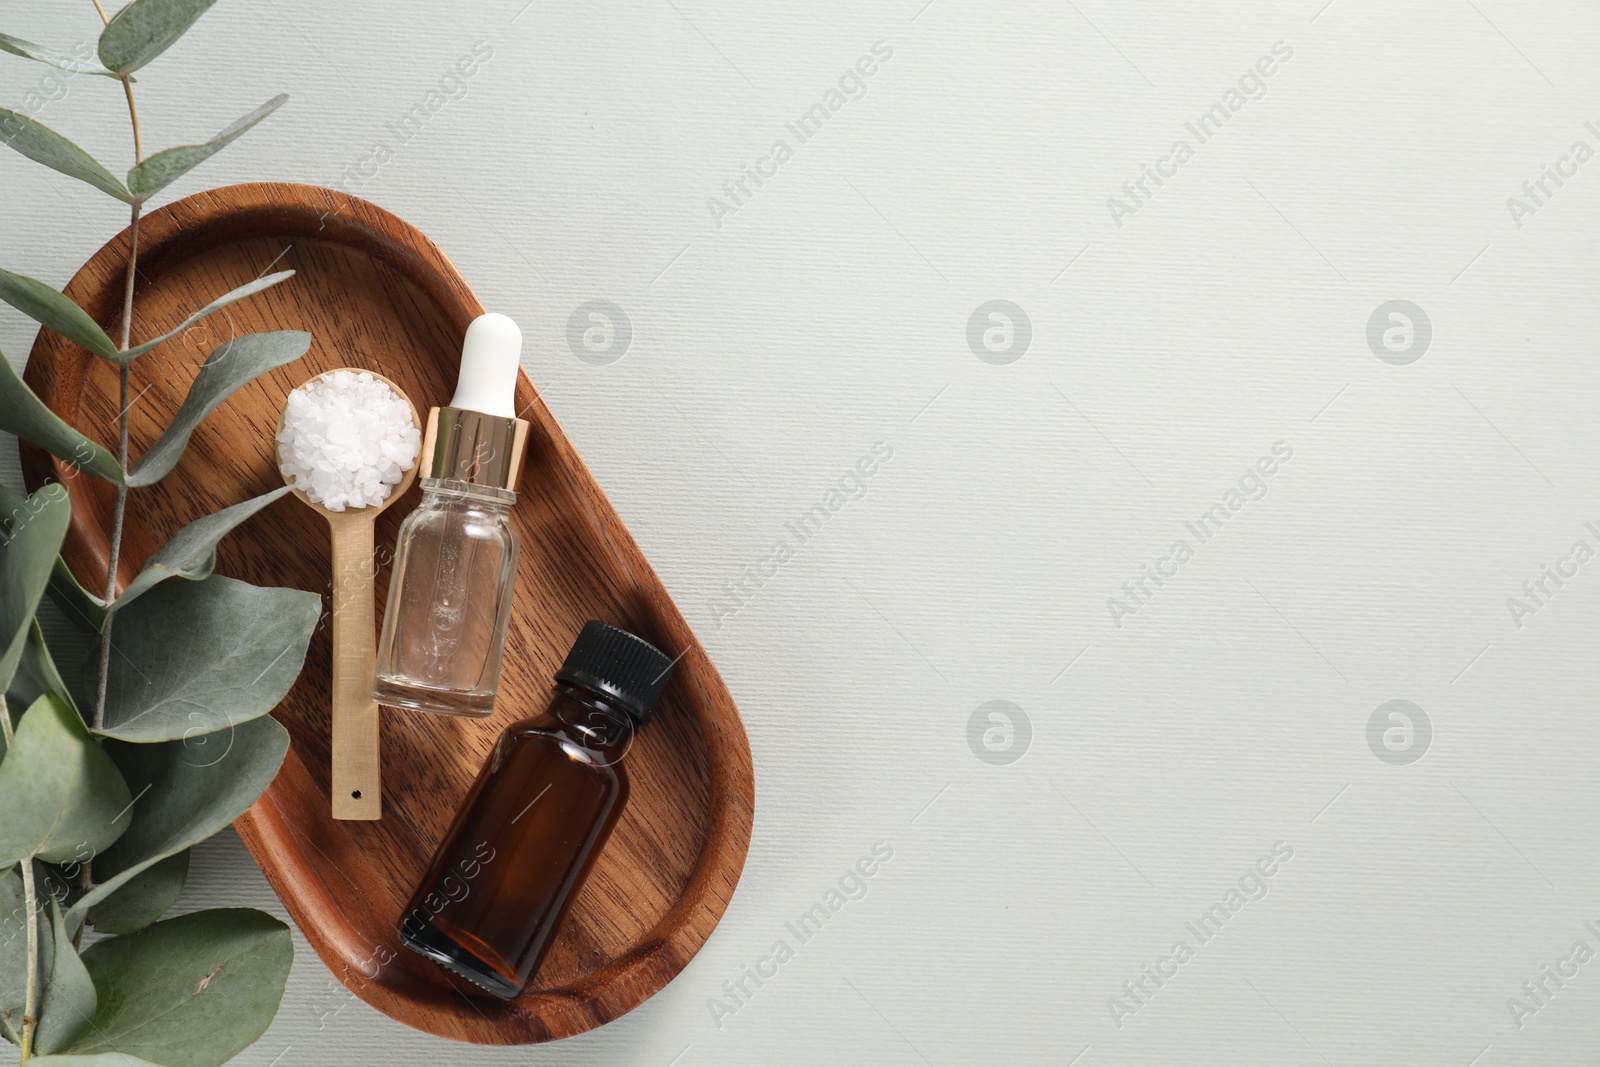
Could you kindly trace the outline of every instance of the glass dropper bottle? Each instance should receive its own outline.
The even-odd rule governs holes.
[[[449,406],[430,410],[421,453],[421,502],[400,527],[377,659],[373,698],[385,706],[481,718],[492,713],[509,619],[519,543],[510,519],[526,451],[529,423],[514,417],[514,394],[519,368],[521,333],[510,317],[490,313],[473,320],[465,333],[458,386]]]
[[[590,620],[583,628],[559,671],[545,710],[511,725],[502,733],[400,919],[399,934],[405,945],[502,998],[517,997],[543,961],[567,912],[621,814],[630,790],[623,762],[638,726],[649,720],[672,674],[674,662],[647,642],[617,627]]]

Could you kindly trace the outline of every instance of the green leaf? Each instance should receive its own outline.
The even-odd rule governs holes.
[[[158,920],[181,897],[190,863],[190,851],[185,849],[156,863],[136,874],[89,912],[88,918],[98,934],[125,934],[135,932]]]
[[[82,956],[98,992],[99,1003],[90,1032],[72,1049],[78,1053],[117,1050],[137,1056],[156,1057],[169,1067],[218,1067],[260,1037],[277,1013],[294,953],[287,925],[269,915],[250,909],[213,909],[162,921],[140,932],[95,943]]]
[[[133,487],[156,483],[176,466],[190,437],[201,421],[237,389],[265,372],[298,359],[310,346],[310,334],[300,331],[277,331],[243,335],[221,345],[207,358],[169,427],[133,466],[127,483]]]
[[[31,622],[48,582],[71,516],[71,508],[64,487],[53,483],[45,486],[17,506],[10,508],[0,518],[7,530],[0,537],[0,692],[9,688],[23,654]]]
[[[53,1051],[73,1042],[90,1021],[95,1007],[95,989],[65,930],[60,909],[40,870],[35,877],[38,922],[37,935],[38,955],[37,988],[39,1024],[35,1037],[35,1050]],[[12,1041],[20,1034],[25,1009],[28,968],[28,911],[20,864],[0,873],[0,1020]]]
[[[5,693],[9,708],[20,710],[29,707],[40,697],[47,694],[54,695],[76,712],[76,703],[69,688],[60,674],[48,650],[37,618],[30,620],[22,656],[15,675]],[[4,749],[4,743],[0,740],[0,754]]]
[[[48,650],[36,614],[37,598],[33,598],[30,609],[27,588],[14,589],[0,578],[0,619],[8,619],[14,612],[26,616],[21,648],[9,679],[4,679],[0,670],[0,691],[4,692],[12,719],[45,693],[51,693],[76,710],[71,692],[59,673]],[[8,531],[14,528],[7,516],[25,517],[31,514],[30,499],[0,484],[0,527]],[[16,575],[8,568],[7,559],[13,566],[22,559],[23,553],[13,554],[9,544],[0,542],[0,572]],[[53,561],[49,583],[56,582],[56,571],[65,566],[58,554]],[[0,642],[12,637],[8,622],[0,621]],[[17,651],[13,647],[6,655],[6,662]],[[0,756],[6,745],[0,740]]]
[[[0,138],[19,153],[56,171],[84,182],[125,203],[132,203],[132,195],[114,175],[74,142],[27,116],[8,109],[0,108]]]
[[[26,998],[28,922],[25,888],[19,867],[13,865],[0,875],[0,1020],[9,1032],[7,1036],[13,1040],[21,1033]],[[49,953],[44,952],[42,938],[49,935],[49,927],[41,923],[40,960],[50,959]]]
[[[51,599],[69,620],[86,632],[97,633],[103,628],[107,612],[106,602],[83,587],[64,560],[58,556],[53,568],[47,591]]]
[[[233,142],[286,102],[288,94],[279,94],[256,109],[230,124],[211,139],[201,144],[180,146],[155,153],[131,169],[127,176],[128,188],[136,198],[147,199]]]
[[[14,740],[0,765],[0,866],[34,855],[54,864],[84,858],[85,851],[94,855],[110,844],[129,826],[131,797],[124,780],[112,760],[90,736],[77,714],[53,696],[42,696],[24,713],[16,728]]]
[[[39,1020],[35,1035],[35,1049],[46,1054],[63,1051],[77,1041],[89,1025],[97,1007],[97,996],[94,984],[64,927],[61,911],[55,898],[41,890],[48,902],[48,926],[52,941],[49,970],[42,978],[44,983],[39,1004]]]
[[[114,361],[119,350],[113,341],[90,316],[63,294],[33,278],[0,269],[0,298],[57,333],[90,351]]]
[[[259,717],[232,729],[159,744],[135,744],[108,740],[105,749],[140,796],[137,820],[121,838],[95,859],[94,871],[98,884],[74,904],[67,917],[68,928],[75,931],[89,912],[142,872],[216,834],[249,809],[274,778],[289,747],[289,733],[271,717]]]
[[[76,56],[64,53],[0,32],[0,50],[50,65],[75,74],[84,73],[103,76],[115,79],[117,75],[99,64],[81,59]]]
[[[118,358],[125,363],[135,359],[165,342],[183,333],[197,322],[216,311],[237,301],[265,290],[293,276],[294,270],[287,270],[263,277],[241,286],[218,298],[190,316],[174,329],[154,339],[120,352]]]
[[[211,733],[266,714],[278,704],[299,674],[309,639],[321,613],[320,595],[286,588],[263,588],[215,575],[201,581],[168,583],[146,593],[117,616],[106,705],[104,735],[137,742],[165,741]]]
[[[99,59],[106,67],[119,74],[127,74],[138,69],[163,52],[182,36],[216,0],[134,0],[115,15],[102,31],[98,45]]]
[[[290,491],[290,487],[284,486],[195,521],[179,530],[164,546],[151,556],[144,567],[113,604],[112,610],[121,611],[136,597],[169,578],[178,577],[199,581],[210,576],[215,566],[217,544],[231,530]]]
[[[114,483],[121,483],[122,475],[117,460],[108,450],[90,440],[59,417],[33,393],[4,356],[0,353],[0,430],[13,434],[45,450],[79,469]]]

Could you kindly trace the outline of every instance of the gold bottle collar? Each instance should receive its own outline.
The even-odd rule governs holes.
[[[421,452],[422,461],[421,476],[427,478],[459,481],[516,492],[520,482],[527,445],[529,423],[523,420],[460,408],[433,408],[429,414]]]

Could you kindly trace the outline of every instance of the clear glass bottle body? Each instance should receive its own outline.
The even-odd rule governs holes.
[[[518,538],[509,521],[509,510],[516,498],[512,492],[461,481],[422,479],[423,499],[400,527],[381,637],[378,645],[374,698],[382,705],[480,718],[491,714],[501,666],[519,549]]]
[[[517,722],[503,732],[400,918],[399,931],[403,944],[496,995],[509,999],[519,994],[543,961],[565,916],[621,814],[630,790],[621,762],[634,737],[634,721],[605,698],[578,686],[561,685],[545,713]]]

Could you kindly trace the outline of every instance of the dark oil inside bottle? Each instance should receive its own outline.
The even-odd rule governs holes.
[[[633,738],[633,722],[622,710],[586,689],[562,684],[547,712],[514,724],[503,733],[400,920],[402,943],[500,997],[516,997],[542,962],[572,900],[612,830],[628,796],[628,781],[620,762]]]

